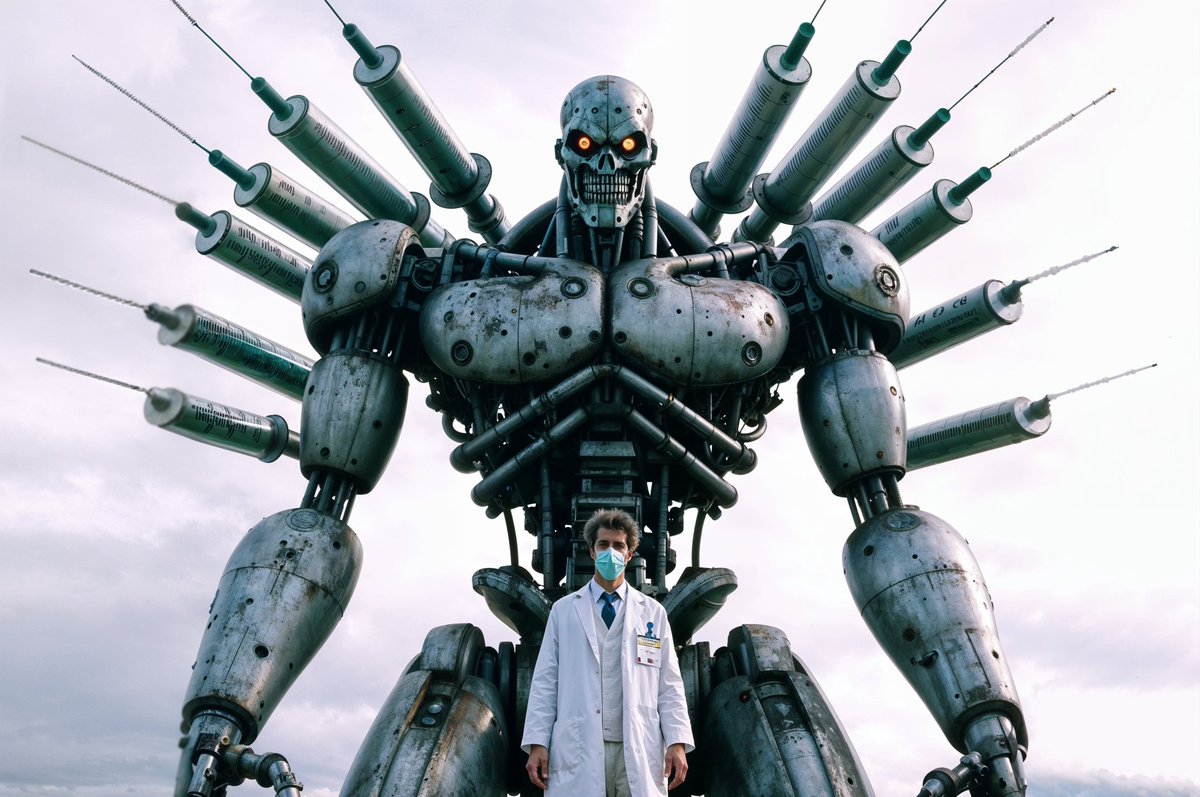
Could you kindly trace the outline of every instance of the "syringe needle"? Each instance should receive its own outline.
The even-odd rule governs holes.
[[[244,69],[239,62],[235,59],[218,43],[198,23],[194,17],[189,14],[177,0],[171,0],[172,3],[185,17],[196,28],[241,71],[250,79],[254,79],[249,72]]]
[[[174,206],[179,206],[179,202],[166,196],[141,185],[129,179],[84,160],[24,135],[20,137],[29,142],[68,159],[88,167],[127,185],[150,195]]]
[[[1090,108],[1094,106],[1115,92],[1117,88],[1112,88],[1079,110],[1070,114],[1016,148],[990,168],[994,169],[1002,163],[1023,151],[1033,144],[1057,130]]]
[[[333,13],[340,23],[345,27],[346,23],[337,11],[329,0],[325,0],[326,4]]]
[[[1156,362],[1151,364],[1126,371],[1122,373],[1085,383],[1058,393],[1047,394],[1044,400],[1049,401],[1096,386],[1114,381],[1118,379],[1133,375],[1158,366]]]
[[[83,285],[53,274],[30,268],[30,273],[84,292],[144,311],[148,309],[148,306]]]
[[[924,28],[942,8],[948,0],[942,0],[942,1],[909,39],[910,43],[914,41]]]
[[[41,357],[35,358],[37,362],[77,374],[126,388],[149,395],[150,390],[136,385],[100,375],[81,369],[58,363]]]
[[[1012,303],[1019,299],[1023,288],[1030,283],[1056,274],[1081,264],[1086,263],[1119,248],[1115,245],[1104,250],[1078,258],[1065,264],[1057,265],[1031,276],[1021,279],[1015,280],[1001,290],[1001,294],[1007,302]]]
[[[1055,18],[1051,17],[1018,45],[1003,59],[957,100],[950,106],[948,110],[952,110],[984,82],[1002,66],[1041,33],[1053,22]]]
[[[95,68],[84,62],[76,56],[72,55],[74,59],[91,72],[147,111],[170,128],[180,134],[191,143],[208,153],[210,151],[202,145],[190,134],[168,119],[135,95]]]

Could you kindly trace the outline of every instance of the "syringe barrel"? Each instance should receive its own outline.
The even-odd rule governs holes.
[[[1048,403],[1045,399],[1033,402],[1023,396],[975,409],[910,429],[907,435],[907,465],[909,471],[1014,444],[1039,437],[1049,430],[1052,420]]]
[[[200,254],[213,257],[231,268],[293,301],[299,303],[305,277],[311,264],[310,260],[225,211],[217,211],[209,217],[216,223],[211,233],[198,232],[195,239],[196,250]]]
[[[161,326],[158,333],[158,342],[196,354],[206,360],[296,400],[302,400],[305,383],[313,366],[312,360],[282,345],[258,335],[204,309],[186,303],[170,311],[173,324]],[[152,311],[159,310],[159,314],[166,309],[152,306]]]
[[[266,163],[258,163],[247,170],[254,182],[247,188],[235,187],[234,200],[239,207],[248,208],[261,217],[318,250],[337,232],[352,224],[355,220],[285,174]]]
[[[964,293],[947,299],[937,306],[916,314],[909,319],[901,343],[888,357],[898,370],[943,352],[988,332],[1016,322],[1022,316],[1023,304],[1018,294],[1013,300],[1004,294],[1005,283],[992,279]]]
[[[450,240],[444,229],[429,219],[429,203],[424,197],[412,194],[389,174],[339,127],[302,96],[296,95],[287,100],[292,112],[284,119],[273,113],[268,122],[269,132],[286,146],[297,157],[364,214],[371,219],[394,219],[419,230],[423,244],[430,247],[439,247],[448,244]]]
[[[969,199],[964,199],[961,204],[956,204],[949,198],[949,192],[957,185],[953,180],[943,179],[937,181],[931,189],[874,229],[871,234],[885,244],[899,262],[903,263],[956,227],[970,220],[973,211]]]
[[[253,456],[265,462],[275,461],[281,455],[299,458],[299,435],[289,431],[285,420],[278,415],[262,416],[186,394],[174,388],[151,388],[144,405],[145,419],[155,425],[190,439],[242,454]]]
[[[801,211],[828,177],[860,142],[900,93],[900,81],[893,75],[883,87],[875,84],[872,73],[879,64],[875,60],[860,63],[841,88],[779,164],[764,180],[755,182],[754,191],[758,205],[743,224],[746,240],[764,241],[779,223],[795,223],[791,218]]]
[[[709,161],[697,165],[692,171],[692,186],[699,199],[689,215],[710,236],[714,235],[723,214],[743,212],[753,201],[747,190],[812,75],[811,64],[803,56],[794,68],[786,68],[782,62],[787,46],[779,44],[766,48],[735,113]]]
[[[437,205],[448,208],[463,207],[474,229],[490,243],[498,242],[510,228],[501,209],[493,196],[484,193],[491,177],[491,166],[484,157],[470,153],[409,69],[398,49],[389,44],[374,48],[380,62],[373,68],[360,58],[354,66],[354,79],[361,86],[431,180],[431,196]]]
[[[933,145],[926,143],[917,150],[907,140],[915,128],[905,125],[898,127],[841,180],[813,203],[813,220],[833,219],[856,224],[890,197],[923,168],[931,163],[934,157]]]

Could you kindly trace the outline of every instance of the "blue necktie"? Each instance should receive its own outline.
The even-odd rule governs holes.
[[[601,596],[604,604],[601,610],[601,618],[604,622],[610,629],[615,618],[616,612],[615,608],[613,604],[617,597],[616,593],[606,593]]]

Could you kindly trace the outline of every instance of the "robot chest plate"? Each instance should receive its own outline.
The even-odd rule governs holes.
[[[602,346],[603,279],[599,271],[576,263],[572,268],[545,272],[537,276],[491,277],[447,285],[434,292],[425,303],[421,319],[421,337],[427,352],[440,370],[454,377],[496,384],[520,384],[564,376],[590,361]]]
[[[768,373],[781,359],[788,340],[788,317],[786,308],[774,293],[758,283],[705,277],[694,274],[670,275],[660,261],[646,260],[623,265],[610,279],[612,341],[623,358],[670,383],[683,386],[711,386],[746,382]]]
[[[594,360],[607,337],[623,360],[669,384],[685,386],[707,386],[744,382],[768,373],[782,357],[789,333],[786,309],[774,294],[757,283],[684,275],[677,279],[654,260],[627,263],[605,279],[598,270],[579,264],[534,276],[484,278],[445,286],[431,294],[422,313],[421,338],[436,367],[454,377],[496,384],[519,384],[563,377]]]

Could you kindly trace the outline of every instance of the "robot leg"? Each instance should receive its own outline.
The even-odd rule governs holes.
[[[838,719],[813,677],[791,650],[787,637],[779,629],[758,625],[743,625],[729,632],[728,647],[718,650],[710,667],[712,690],[702,699],[698,750],[706,763],[695,782],[690,774],[684,788],[713,797],[768,794],[783,797],[872,797],[872,791],[859,760]]]
[[[482,632],[471,624],[439,626],[428,633],[420,655],[413,660],[390,694],[364,740],[340,791],[343,797],[496,797],[506,793],[506,768],[510,742],[504,702],[496,682],[499,670],[496,652],[485,647]]]
[[[978,753],[988,774],[971,788],[974,795],[1024,795],[1026,783],[1023,761],[1028,739],[1020,704],[1000,642],[985,579],[966,541],[949,524],[912,506],[887,510],[862,523],[848,538],[843,551],[844,568],[854,599],[874,636],[918,693],[952,745],[962,753]]]
[[[250,529],[231,555],[212,604],[186,694],[183,715],[187,739],[176,788],[178,797],[210,793],[241,778],[222,761],[231,748],[252,742],[291,684],[316,653],[340,619],[356,583],[362,559],[361,547],[354,532],[343,522],[312,510],[296,509],[271,515]]]

